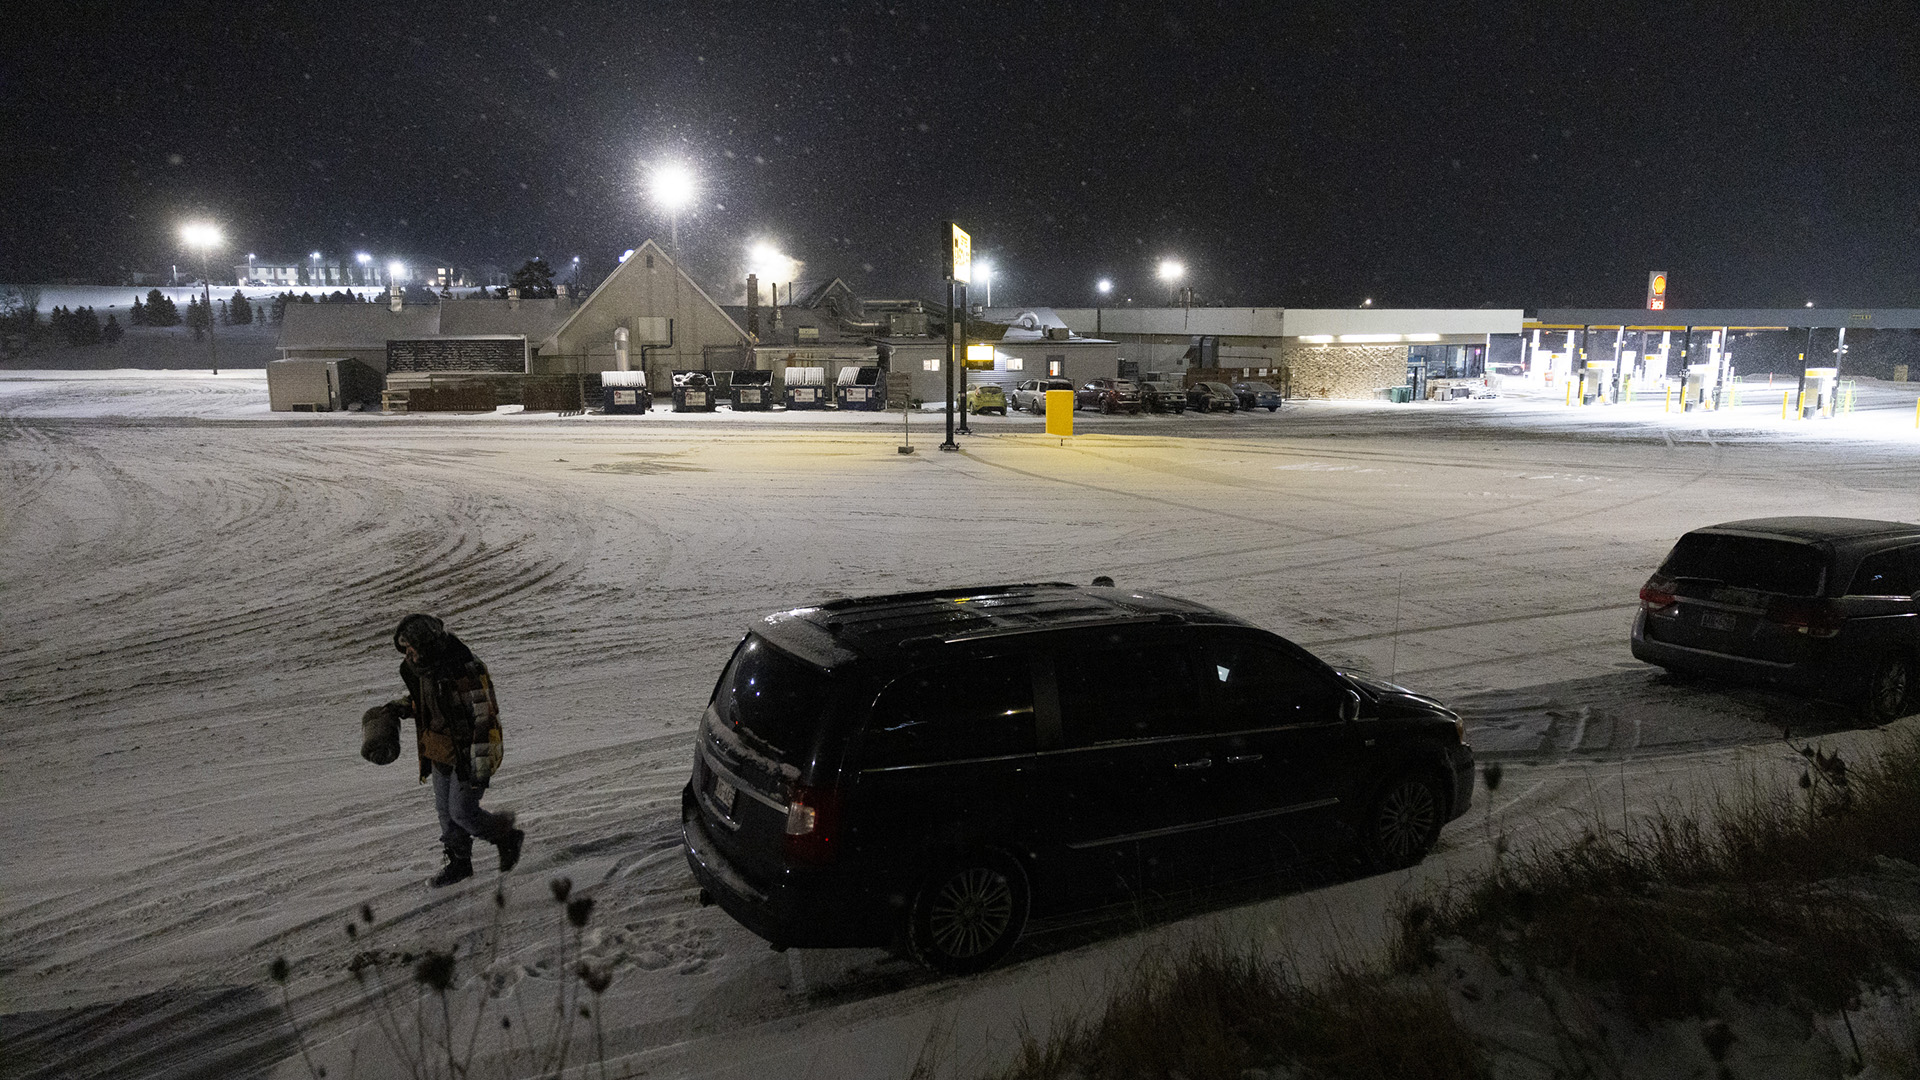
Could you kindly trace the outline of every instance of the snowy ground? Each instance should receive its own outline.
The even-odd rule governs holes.
[[[775,954],[716,909],[701,909],[676,845],[691,726],[731,643],[756,614],[826,597],[961,583],[1089,579],[1096,574],[1221,606],[1304,643],[1335,662],[1393,676],[1461,707],[1480,757],[1508,763],[1497,811],[1509,831],[1540,833],[1584,814],[1638,813],[1786,763],[1782,728],[1847,746],[1871,741],[1842,710],[1747,688],[1670,682],[1629,658],[1625,639],[1637,588],[1677,534],[1698,524],[1774,513],[1920,518],[1912,387],[1863,383],[1863,411],[1842,421],[1778,421],[1778,402],[1715,414],[1665,414],[1658,403],[1572,410],[1551,399],[1406,406],[1322,404],[1236,417],[1083,418],[1071,443],[1044,437],[1035,418],[979,418],[962,454],[937,453],[937,422],[915,417],[916,455],[897,455],[897,415],[295,416],[269,413],[258,371],[215,377],[177,372],[0,372],[0,566],[0,1038],[15,1055],[0,1070],[51,1075],[304,1075],[264,973],[276,955],[292,962],[292,999],[331,1075],[379,1075],[383,1042],[350,978],[344,925],[364,901],[376,911],[375,946],[396,951],[493,941],[493,875],[441,894],[421,884],[439,864],[430,797],[401,764],[378,769],[357,758],[359,712],[399,691],[390,628],[408,610],[439,612],[492,667],[504,709],[509,756],[489,803],[516,809],[531,833],[489,969],[509,1004],[551,1009],[557,924],[545,882],[564,874],[598,901],[586,955],[615,972],[602,1009],[607,1053],[629,1075],[900,1076],[931,1045],[942,1073],[965,1074],[1005,1061],[1020,1033],[1085,1008],[1140,954],[1195,934],[1252,940],[1306,957],[1376,942],[1388,900],[1405,886],[1488,862],[1481,808],[1446,831],[1442,851],[1416,871],[1312,888],[1168,922],[1058,932],[1036,941],[1010,966],[967,980],[937,980],[876,950]]]

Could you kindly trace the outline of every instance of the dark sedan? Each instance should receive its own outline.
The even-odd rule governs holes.
[[[1250,411],[1256,408],[1264,408],[1271,412],[1277,410],[1285,402],[1282,394],[1269,383],[1254,381],[1243,381],[1232,384],[1232,388],[1236,396],[1241,409]]]
[[[1187,404],[1189,408],[1199,412],[1209,412],[1220,411],[1232,412],[1238,410],[1239,398],[1227,384],[1219,382],[1199,382],[1187,389]]]

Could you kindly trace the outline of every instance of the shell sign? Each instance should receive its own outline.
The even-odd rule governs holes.
[[[1648,310],[1664,310],[1666,306],[1666,297],[1668,281],[1667,273],[1663,271],[1654,271],[1649,274],[1647,301]]]

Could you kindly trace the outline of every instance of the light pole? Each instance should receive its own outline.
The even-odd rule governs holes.
[[[1111,280],[1103,278],[1099,280],[1096,287],[1099,298],[1096,303],[1096,334],[1101,333],[1101,326],[1102,308],[1112,291],[1113,286]]]
[[[992,308],[991,287],[994,269],[991,263],[982,261],[974,264],[974,274],[977,275],[984,287],[984,308]]]
[[[207,325],[210,366],[214,375],[218,374],[216,349],[214,337],[214,321],[211,308],[209,258],[210,250],[222,241],[218,228],[208,224],[195,223],[184,226],[180,234],[187,245],[199,249],[202,263],[203,295],[203,316]]]
[[[256,255],[250,252],[248,256],[249,262],[249,268],[248,277],[251,282],[255,277],[255,269],[254,267]]]
[[[695,182],[691,171],[679,164],[668,164],[655,169],[652,178],[652,191],[655,201],[668,212],[670,223],[670,242],[674,259],[678,259],[677,223],[680,210],[690,202],[695,194]]]
[[[369,253],[361,252],[356,254],[356,260],[360,267],[361,285],[369,285],[374,283],[367,280],[371,270],[372,257]]]
[[[321,284],[320,277],[320,268],[321,252],[317,251],[310,252],[310,259],[312,266],[312,273],[310,279],[311,284],[317,286]]]

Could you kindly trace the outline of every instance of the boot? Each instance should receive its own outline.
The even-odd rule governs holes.
[[[430,879],[428,883],[432,888],[442,888],[469,878],[474,874],[470,858],[453,856],[449,854],[446,858],[446,863],[437,875]]]
[[[525,837],[524,831],[514,827],[498,842],[499,868],[503,874],[512,870],[519,860]]]

